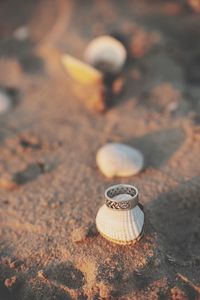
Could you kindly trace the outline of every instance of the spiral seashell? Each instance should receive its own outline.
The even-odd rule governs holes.
[[[101,171],[106,177],[111,178],[115,176],[118,176],[123,177],[135,175],[139,172],[140,172],[143,167],[144,162],[143,155],[137,150],[127,145],[118,143],[108,143],[99,149],[96,156],[96,161],[98,166]]]
[[[100,36],[92,40],[87,47],[85,51],[85,60],[91,65],[99,69],[104,72],[112,73],[116,73],[120,72],[125,63],[127,56],[127,52],[123,44],[116,39],[110,36],[104,35],[105,36]]]
[[[96,217],[96,223],[97,229],[102,236],[107,239],[115,243],[120,244],[130,244],[139,240],[142,234],[144,225],[144,213],[141,206],[138,202],[138,190],[134,186],[126,184],[119,184],[110,187],[106,190],[105,195],[106,199],[105,203],[99,210]]]

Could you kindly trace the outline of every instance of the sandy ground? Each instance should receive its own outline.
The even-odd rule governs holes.
[[[9,0],[0,2],[0,84],[10,92],[15,105],[7,114],[0,116],[0,299],[46,300],[83,299],[197,299],[200,288],[200,164],[199,160],[200,142],[200,17],[192,12],[183,2],[153,1],[83,1],[38,1]],[[60,63],[60,54],[65,51],[81,59],[88,42],[95,36],[104,33],[115,34],[123,38],[129,49],[129,58],[121,76],[125,82],[123,94],[114,100],[111,108],[103,115],[88,110],[85,105],[77,99],[71,87],[70,79]],[[139,189],[141,202],[146,210],[146,231],[141,241],[133,246],[117,246],[105,240],[96,232],[94,220],[98,209],[104,200],[104,191],[108,186],[120,182],[135,184]],[[107,179],[98,171],[95,161],[95,155],[98,148],[108,141],[123,142],[141,149],[145,156],[145,170],[136,177]],[[29,36],[23,40],[18,40],[13,35],[16,29],[25,25],[29,30]]]

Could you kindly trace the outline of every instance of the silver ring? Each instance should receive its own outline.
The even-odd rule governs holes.
[[[125,184],[119,184],[109,187],[105,192],[105,197],[106,199],[105,204],[106,204],[108,208],[115,210],[129,210],[135,207],[138,203],[138,191],[136,187],[131,185]],[[116,197],[120,195],[122,196],[120,197]],[[128,194],[130,196],[127,198]]]

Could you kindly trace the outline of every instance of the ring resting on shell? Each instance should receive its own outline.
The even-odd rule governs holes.
[[[124,245],[133,243],[140,239],[143,231],[144,225],[144,213],[141,205],[138,200],[138,192],[137,188],[131,185],[122,184],[112,186],[106,190],[105,195],[106,198],[105,203],[99,210],[96,217],[96,223],[97,229],[102,236],[107,239],[115,243],[124,244]]]

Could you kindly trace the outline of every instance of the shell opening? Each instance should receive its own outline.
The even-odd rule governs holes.
[[[108,200],[115,201],[120,202],[118,201],[131,200],[136,199],[138,196],[138,192],[137,188],[131,185],[121,184],[117,185],[112,186],[106,190],[105,195],[105,196]],[[115,197],[118,196],[120,195],[123,197]],[[131,197],[126,197],[129,196]]]

